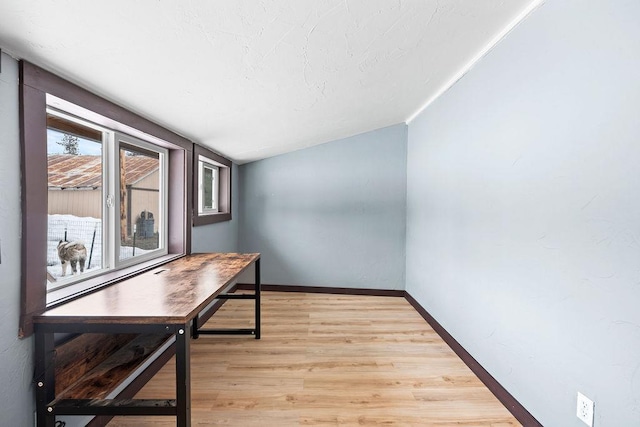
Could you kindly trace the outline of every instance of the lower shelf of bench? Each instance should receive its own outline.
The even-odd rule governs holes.
[[[155,400],[151,399],[57,399],[47,406],[52,409],[50,413],[57,415],[177,415],[176,400],[172,399]]]

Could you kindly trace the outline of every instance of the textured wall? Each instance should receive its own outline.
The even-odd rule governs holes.
[[[426,1],[356,0],[148,1],[89,1],[74,3],[72,10],[55,2],[38,2],[37,8],[22,0],[1,0],[0,5],[0,36],[6,49],[42,64],[62,76],[163,124],[182,135],[211,146],[241,164],[404,121],[461,68],[507,24],[532,0],[468,0]],[[181,67],[165,67],[168,52],[174,53]],[[96,18],[109,24],[109,37],[96,29]],[[121,15],[124,9],[135,18],[135,26]]]
[[[242,251],[262,252],[262,283],[276,284],[388,289],[404,289],[404,275],[406,180],[406,125],[400,124],[298,151],[247,164],[240,166],[240,247]]]
[[[0,153],[0,249],[1,253],[0,274],[0,291],[2,295],[0,299],[0,380],[2,395],[0,402],[0,426],[32,426],[34,421],[33,391],[31,381],[33,375],[32,354],[32,339],[19,340],[17,336],[20,311],[20,229],[21,225],[19,124],[18,109],[18,63],[7,55],[2,54],[2,69],[0,75]]]
[[[407,289],[463,346],[546,426],[583,426],[575,416],[576,394],[579,390],[595,401],[597,427],[640,426],[640,181],[638,177],[640,161],[640,54],[640,2],[620,1],[550,0],[523,22],[461,80],[408,126]]]
[[[238,203],[239,197],[238,186],[239,178],[238,180],[239,171],[238,166],[234,164],[232,167],[232,195],[231,199],[232,203],[232,220],[192,228],[192,252],[238,252],[238,237],[239,233],[238,228],[239,221],[238,220],[239,211]]]

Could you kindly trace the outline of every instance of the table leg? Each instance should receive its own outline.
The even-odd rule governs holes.
[[[260,339],[261,335],[261,313],[260,309],[261,303],[261,289],[260,266],[260,259],[257,259],[255,263],[255,339]]]
[[[191,424],[191,398],[190,375],[190,356],[191,322],[187,322],[182,328],[182,325],[176,334],[176,392],[177,424],[178,427],[189,427]]]
[[[55,423],[55,415],[51,414],[47,409],[47,405],[54,400],[55,396],[54,337],[53,333],[45,333],[36,324],[35,329],[35,374],[36,396],[36,405],[37,427],[54,427]]]
[[[192,322],[192,338],[194,339],[198,339],[199,337],[199,329],[198,331],[199,325],[198,326],[199,320],[199,313],[198,315],[197,313]]]

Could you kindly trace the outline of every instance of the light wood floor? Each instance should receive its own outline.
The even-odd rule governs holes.
[[[192,342],[192,425],[265,426],[339,425],[460,426],[508,427],[520,425],[492,394],[440,338],[404,298],[293,293],[263,292],[262,340],[256,340],[251,337],[204,336]],[[209,324],[218,327],[250,327],[253,315],[252,300],[229,300],[213,317]],[[139,398],[174,398],[175,363],[172,359],[138,394]],[[175,417],[116,417],[109,426],[175,426]]]

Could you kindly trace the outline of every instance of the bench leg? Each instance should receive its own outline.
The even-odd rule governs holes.
[[[190,374],[190,350],[191,328],[191,322],[188,323],[181,327],[176,335],[176,392],[177,424],[178,427],[189,427],[191,424],[191,397]]]

